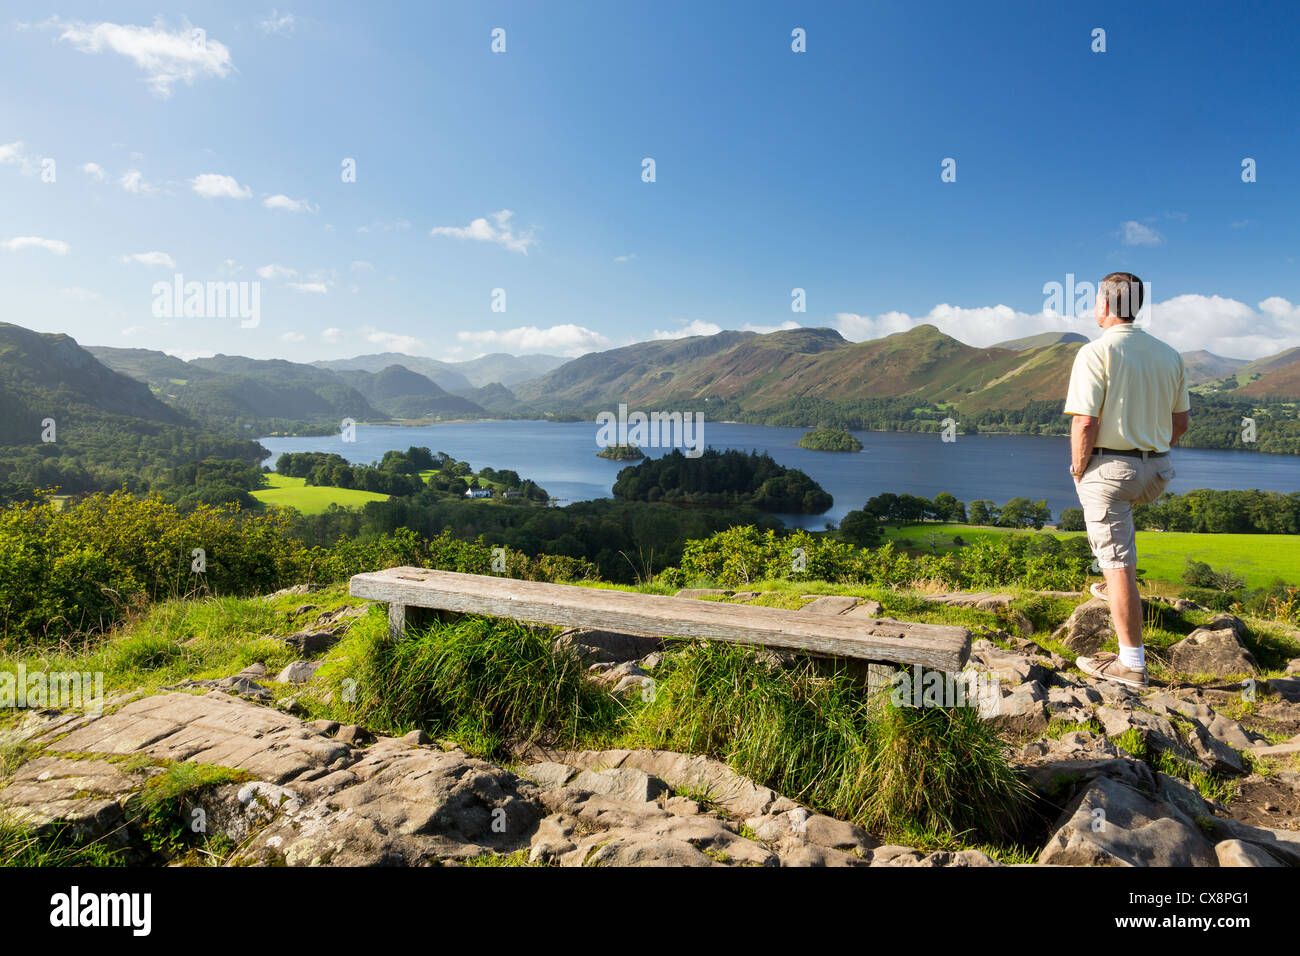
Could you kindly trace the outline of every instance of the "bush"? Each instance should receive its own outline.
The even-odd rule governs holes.
[[[1245,587],[1244,579],[1227,571],[1215,571],[1207,563],[1188,558],[1182,577],[1183,582],[1194,588],[1210,589],[1226,592],[1235,592]]]

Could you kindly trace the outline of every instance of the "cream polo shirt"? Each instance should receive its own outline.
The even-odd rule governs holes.
[[[1081,346],[1074,362],[1064,409],[1065,413],[1098,418],[1100,425],[1096,441],[1098,447],[1167,452],[1172,438],[1172,413],[1190,410],[1190,403],[1184,361],[1176,350],[1130,323],[1108,327],[1100,338]]]

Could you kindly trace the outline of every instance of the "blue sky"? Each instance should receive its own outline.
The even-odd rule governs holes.
[[[716,328],[836,327],[854,341],[929,322],[974,345],[1044,330],[1097,331],[1091,321],[1044,313],[1044,284],[1132,269],[1152,285],[1151,330],[1181,348],[1251,358],[1300,344],[1300,118],[1294,48],[1300,15],[1294,3],[1252,3],[1248,19],[1231,3],[821,3],[811,11],[796,3],[191,3],[160,13],[156,2],[56,4],[0,21],[0,274],[8,321],[102,345],[315,360],[392,349],[457,361],[493,351],[569,354]],[[228,316],[158,317],[153,285],[181,273],[187,282],[259,282],[260,316],[254,328]],[[806,290],[806,312],[791,312],[791,289]],[[956,182],[941,182],[943,159],[956,159]],[[806,30],[806,52],[791,51],[793,29]],[[356,182],[341,181],[344,159],[356,159]],[[1256,182],[1241,181],[1245,157],[1256,160]],[[505,53],[491,51],[493,29],[505,29]],[[1106,52],[1092,52],[1094,28],[1105,29]],[[642,181],[643,158],[654,158],[656,182]],[[505,312],[493,311],[493,289],[505,289]]]

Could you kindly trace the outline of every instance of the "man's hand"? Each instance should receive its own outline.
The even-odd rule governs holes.
[[[1071,463],[1070,472],[1077,484],[1088,465],[1099,429],[1099,419],[1091,416],[1073,415],[1071,427]]]
[[[1172,413],[1172,435],[1170,443],[1172,445],[1176,444],[1182,436],[1188,430],[1190,419],[1190,411]]]

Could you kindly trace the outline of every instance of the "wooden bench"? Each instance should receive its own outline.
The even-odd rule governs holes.
[[[408,567],[355,575],[350,582],[351,595],[389,604],[389,634],[399,640],[419,609],[476,614],[550,625],[588,628],[655,638],[708,639],[800,652],[815,656],[894,664],[909,664],[951,673],[960,672],[970,653],[970,633],[965,627],[895,621],[891,619],[803,613],[785,609],[699,600]]]

